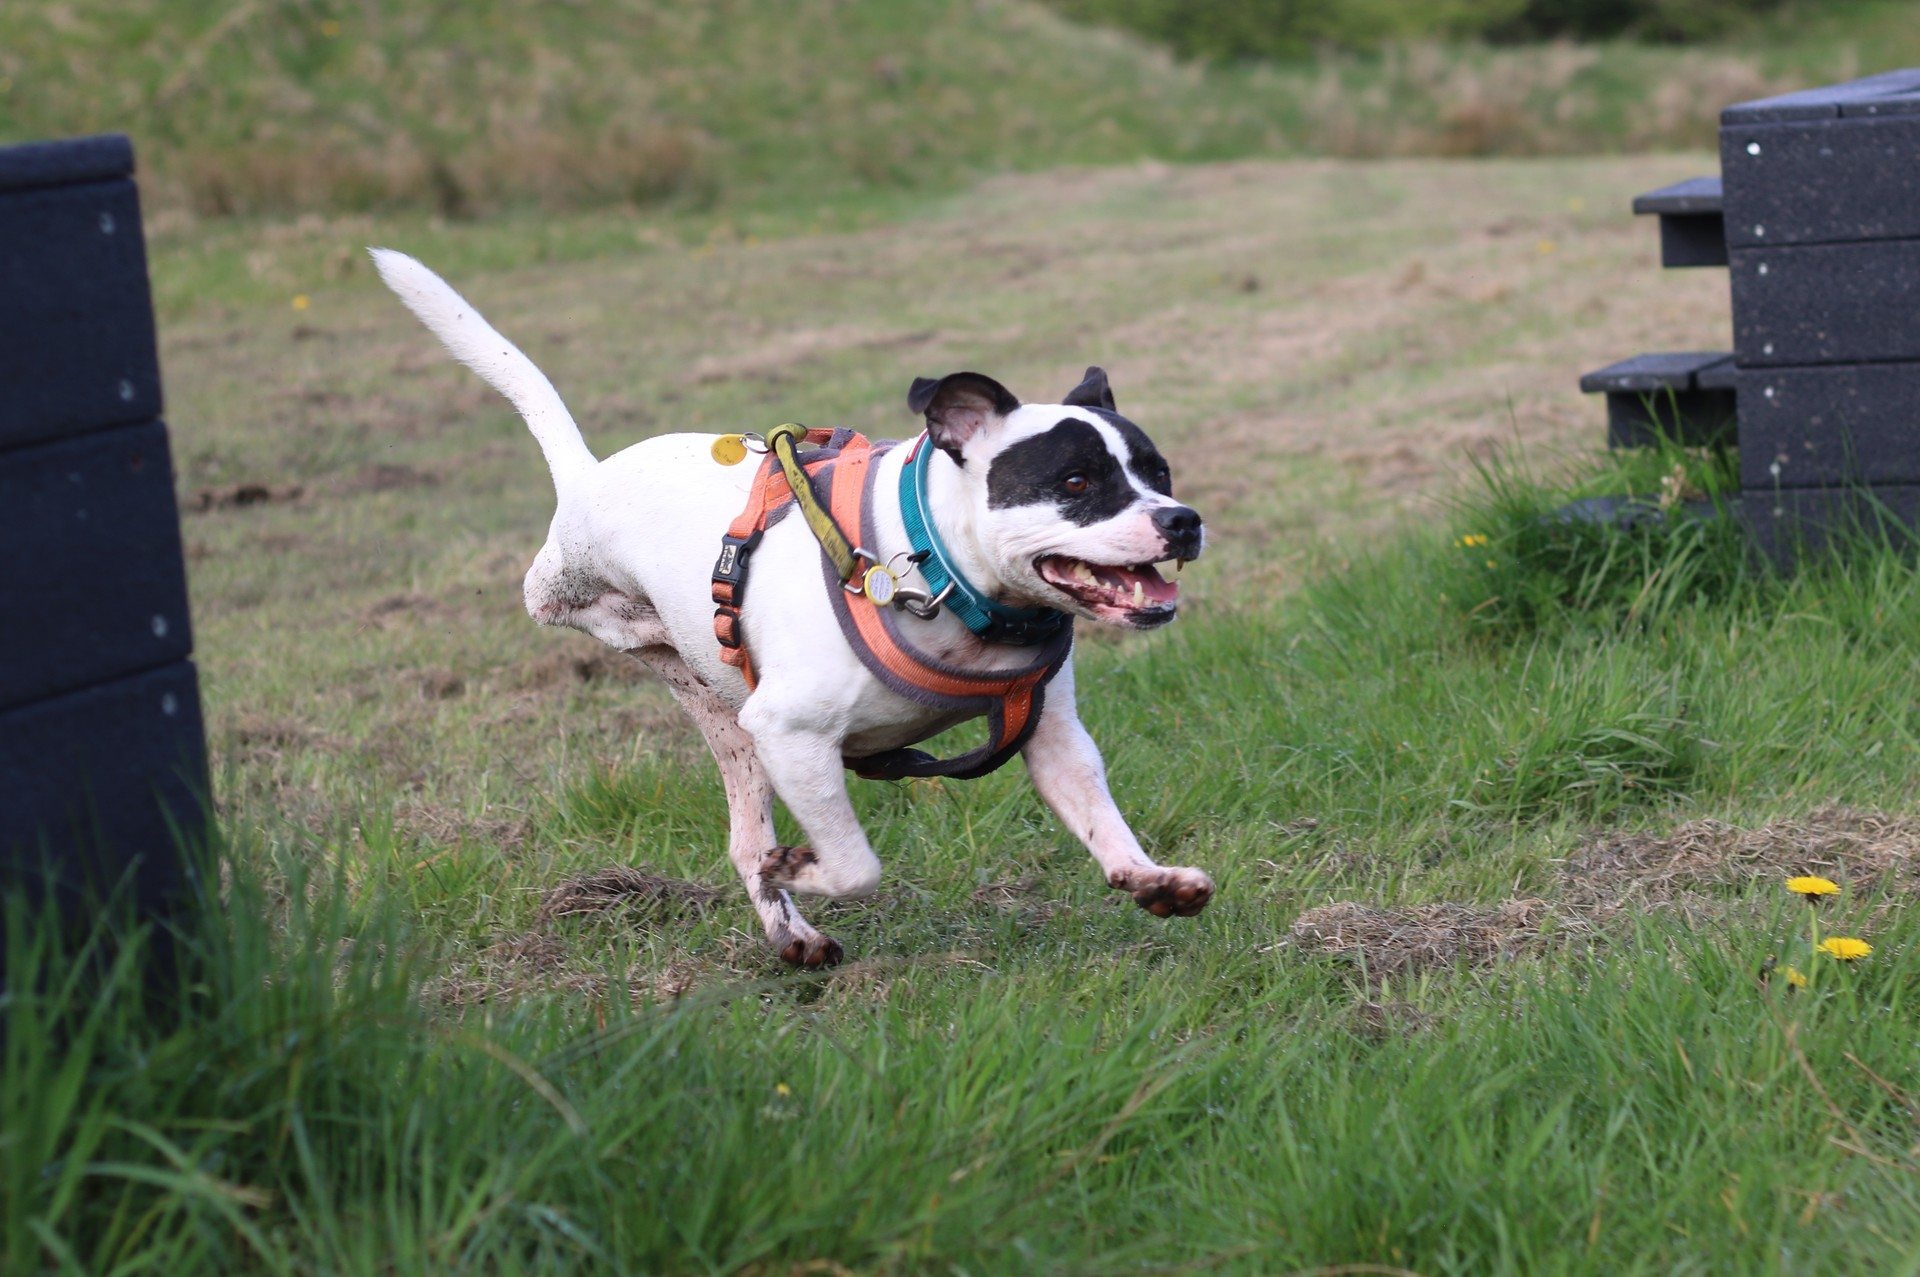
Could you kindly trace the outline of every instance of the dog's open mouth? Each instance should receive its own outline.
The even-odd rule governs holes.
[[[1172,619],[1178,607],[1178,585],[1165,579],[1152,562],[1130,566],[1101,565],[1058,555],[1037,559],[1035,566],[1041,577],[1050,585],[1080,603],[1101,619],[1120,621],[1137,626],[1152,626]]]

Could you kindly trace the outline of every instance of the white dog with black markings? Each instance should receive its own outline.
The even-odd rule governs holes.
[[[753,687],[723,656],[715,635],[710,573],[721,538],[747,498],[756,467],[716,464],[713,435],[665,434],[596,461],[551,382],[440,278],[409,256],[377,248],[372,254],[383,280],[454,355],[500,391],[523,416],[544,453],[558,496],[548,538],[525,578],[525,605],[539,624],[572,626],[640,660],[662,679],[702,731],[720,767],[730,812],[729,852],[773,946],[789,963],[813,967],[838,961],[842,948],[803,919],[791,896],[859,897],[875,890],[882,871],[849,799],[844,762],[919,742],[956,719],[889,689],[851,649],[821,572],[822,548],[803,519],[787,517],[765,530],[740,618],[752,640]],[[927,436],[926,511],[960,574],[996,603],[1144,629],[1173,619],[1178,591],[1153,565],[1198,556],[1205,538],[1199,515],[1173,498],[1168,465],[1141,430],[1115,412],[1104,374],[1094,368],[1064,403],[1022,405],[996,381],[970,372],[917,383],[909,401],[924,412]],[[1211,900],[1213,881],[1198,868],[1160,866],[1147,856],[1111,798],[1100,753],[1077,717],[1071,657],[1052,678],[1021,752],[1039,796],[1092,853],[1109,883],[1158,916],[1197,914]],[[941,662],[972,671],[1008,670],[1032,659],[1030,650],[981,640],[949,610],[911,619],[913,644]],[[874,459],[873,557],[896,562],[910,544],[895,486],[909,449],[899,446]],[[778,847],[771,803],[777,793],[806,833],[809,848]]]

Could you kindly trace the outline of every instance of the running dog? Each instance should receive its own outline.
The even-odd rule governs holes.
[[[807,518],[774,518],[714,566],[730,528],[773,464],[736,465],[711,435],[665,434],[596,460],[548,377],[430,269],[398,251],[372,249],[381,278],[454,355],[506,397],[527,421],[551,472],[558,500],[547,538],[525,578],[525,605],[536,623],[576,628],[646,664],[700,728],[719,766],[730,812],[729,853],[774,948],[789,963],[810,968],[839,962],[843,949],[802,917],[793,896],[860,897],[876,889],[882,870],[851,805],[844,770],[891,759],[889,775],[946,773],[909,746],[972,716],[1011,724],[993,766],[1018,747],[1041,799],[1090,851],[1109,882],[1156,916],[1195,915],[1209,903],[1215,884],[1201,869],[1159,865],[1144,852],[1110,794],[1100,753],[1076,714],[1071,620],[1148,630],[1175,618],[1179,590],[1156,565],[1198,557],[1206,541],[1201,516],[1173,497],[1170,467],[1143,430],[1117,412],[1105,373],[1095,367],[1061,402],[1024,404],[994,379],[967,371],[914,382],[908,398],[925,431],[912,445],[862,451],[865,499],[855,528],[839,523],[860,556],[889,578],[867,590],[835,575]],[[750,548],[753,585],[735,598],[737,656],[716,639],[716,585]],[[984,697],[920,695],[920,685],[1004,677],[1028,690]],[[807,834],[807,847],[778,846],[772,811],[777,794]]]

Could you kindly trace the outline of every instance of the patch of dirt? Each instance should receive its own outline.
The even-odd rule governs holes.
[[[387,596],[368,606],[361,615],[362,622],[374,628],[384,628],[387,623],[399,618],[412,617],[441,619],[458,614],[459,609],[440,597],[414,593]]]
[[[558,918],[605,912],[637,905],[673,913],[689,910],[702,913],[720,898],[720,891],[709,886],[649,873],[626,866],[613,866],[561,882],[545,895],[535,917],[543,924]]]
[[[188,499],[185,510],[190,513],[205,513],[211,511],[243,508],[296,501],[306,493],[302,484],[276,485],[258,481],[245,481],[238,483],[205,487],[196,490]]]
[[[329,482],[328,489],[333,495],[350,496],[437,486],[441,479],[435,474],[402,464],[380,463],[365,467]]]
[[[1352,958],[1375,983],[1407,972],[1468,965],[1481,967],[1540,946],[1542,927],[1555,915],[1551,905],[1542,899],[1526,898],[1485,906],[1444,903],[1387,909],[1354,902],[1340,902],[1305,911],[1290,928],[1290,942],[1311,951]]]
[[[309,749],[337,750],[338,743],[311,725],[294,718],[247,714],[241,716],[225,734],[225,739],[241,759],[251,763],[273,763],[289,753]]]

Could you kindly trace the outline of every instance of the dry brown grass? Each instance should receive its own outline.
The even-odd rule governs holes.
[[[627,866],[614,866],[570,878],[551,889],[544,897],[535,915],[538,922],[547,923],[559,918],[637,909],[643,913],[667,916],[686,911],[701,912],[720,899],[721,893],[712,887],[653,874]]]
[[[1562,865],[1562,889],[1569,907],[1598,916],[1660,908],[1700,909],[1716,896],[1801,875],[1825,876],[1861,892],[1883,891],[1910,896],[1920,889],[1920,819],[1829,806],[1800,819],[1783,819],[1749,830],[1717,820],[1692,821],[1667,834],[1602,835],[1585,842]]]
[[[1728,104],[1803,86],[1804,74],[1769,74],[1753,54],[1713,49],[1661,50],[1554,43],[1513,49],[1423,43],[1388,46],[1376,59],[1328,52],[1309,76],[1296,71],[1270,72],[1255,79],[1295,104],[1302,131],[1289,141],[1306,153],[1355,158],[1430,156],[1461,157],[1551,155],[1707,147],[1715,142],[1719,110]],[[1644,93],[1609,82],[1642,80]],[[1835,67],[1834,79],[1847,78],[1845,60]]]
[[[1410,972],[1485,965],[1574,940],[1595,940],[1657,910],[1677,913],[1695,924],[1766,909],[1774,901],[1752,889],[1783,886],[1788,877],[1813,874],[1840,881],[1858,895],[1881,896],[1869,905],[1833,906],[1834,915],[1866,918],[1920,892],[1920,819],[1832,807],[1748,829],[1714,819],[1689,822],[1666,834],[1594,835],[1562,864],[1556,891],[1550,898],[1521,898],[1490,905],[1443,903],[1391,908],[1345,900],[1305,911],[1290,928],[1289,944],[1352,961],[1376,984]]]
[[[1547,901],[1528,898],[1485,907],[1448,903],[1382,909],[1355,902],[1339,902],[1303,912],[1290,929],[1290,942],[1309,951],[1350,959],[1358,964],[1371,982],[1387,981],[1405,973],[1459,966],[1482,966],[1538,948],[1544,941],[1544,929],[1555,913]]]
[[[182,153],[174,179],[185,205],[201,217],[321,209],[428,208],[449,219],[468,218],[505,204],[532,202],[554,210],[603,204],[644,203],[704,186],[708,180],[704,159],[708,146],[697,132],[659,120],[592,133],[562,126],[559,121],[529,123],[488,114],[480,132],[451,147],[437,147],[419,136],[391,135],[374,144],[356,138],[324,136],[196,147]]]

